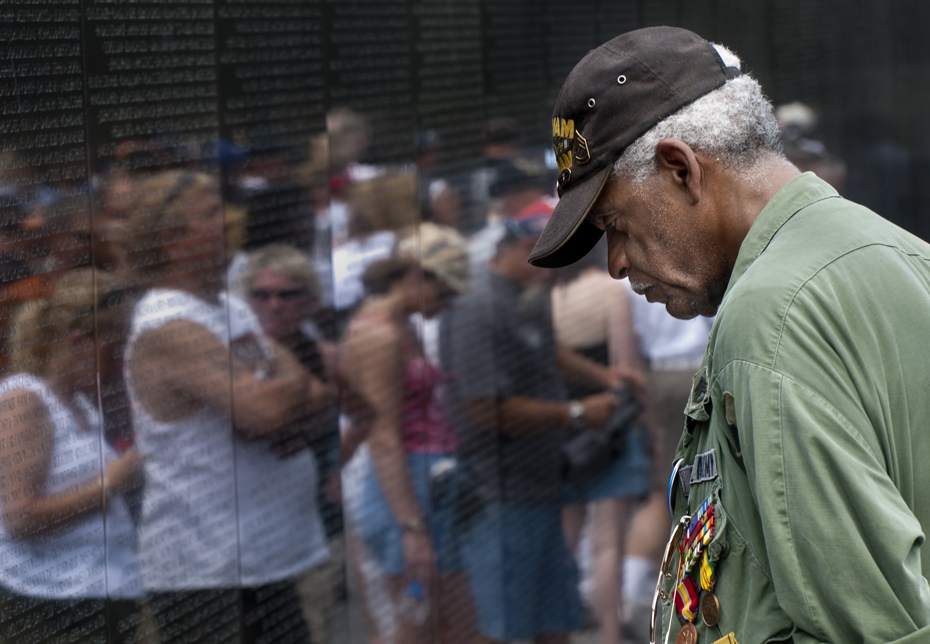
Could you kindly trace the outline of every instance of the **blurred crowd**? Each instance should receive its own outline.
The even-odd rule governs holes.
[[[444,176],[437,169],[443,142],[432,130],[417,134],[417,163],[391,167],[367,161],[371,131],[364,115],[342,109],[327,115],[327,132],[293,157],[250,158],[227,149],[214,164],[181,168],[162,162],[155,142],[123,145],[113,164],[89,183],[41,184],[22,156],[0,155],[0,298],[0,642],[331,642],[333,608],[351,591],[362,607],[369,643],[567,642],[572,631],[597,629],[600,642],[647,641],[660,550],[670,529],[665,490],[693,375],[701,362],[712,320],[678,321],[607,275],[604,247],[570,268],[548,272],[525,262],[556,203],[554,157],[525,145],[517,121],[498,117],[486,122],[484,165]],[[817,142],[812,111],[796,104],[780,111],[789,158],[842,187],[846,168]]]

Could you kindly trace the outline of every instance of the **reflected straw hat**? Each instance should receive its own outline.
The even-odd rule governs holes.
[[[422,269],[432,274],[455,292],[461,294],[469,291],[469,259],[467,243],[463,236],[454,229],[429,222],[420,224],[412,234],[398,241],[395,252],[398,257],[418,262]]]
[[[662,120],[740,74],[737,68],[727,67],[712,44],[690,31],[672,27],[651,27],[623,34],[589,52],[569,74],[557,99],[552,119],[553,145],[559,171],[558,185],[559,203],[529,258],[530,264],[551,269],[576,262],[593,248],[603,233],[585,218],[606,184],[614,163],[631,144]]]

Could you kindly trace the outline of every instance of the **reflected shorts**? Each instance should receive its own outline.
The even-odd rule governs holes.
[[[543,505],[515,505],[493,504],[484,508],[464,537],[462,554],[470,579],[470,584],[478,615],[480,632],[487,637],[500,641],[527,640],[544,633],[566,633],[577,629],[581,626],[583,612],[578,590],[577,569],[564,541],[561,523],[561,507],[554,503]]]
[[[442,483],[441,489],[432,483],[430,469],[438,462],[455,458],[450,454],[407,453],[406,457],[410,476],[419,505],[424,512],[424,519],[431,529],[438,571],[444,573],[461,569],[460,552],[460,540],[455,530],[455,505],[458,493],[459,476],[457,471]],[[362,492],[362,500],[358,507],[358,533],[385,575],[402,575],[405,570],[402,541],[402,529],[390,510],[375,472],[373,464],[369,461]]]
[[[651,465],[647,445],[648,437],[645,431],[637,427],[628,432],[626,438],[626,447],[622,457],[605,470],[594,475],[568,482],[563,485],[563,503],[567,505],[624,497],[645,498],[650,490]]]

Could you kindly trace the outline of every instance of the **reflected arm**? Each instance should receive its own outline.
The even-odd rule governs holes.
[[[422,515],[411,481],[402,444],[402,427],[404,380],[406,361],[402,348],[403,338],[400,330],[392,323],[373,320],[355,325],[346,341],[346,375],[357,395],[367,402],[371,416],[368,443],[377,476],[389,506],[399,522],[420,519]]]
[[[245,439],[258,439],[272,437],[310,409],[310,383],[308,374],[290,354],[280,348],[276,349],[277,368],[273,379],[259,380],[218,338],[205,328],[188,320],[175,320],[140,336],[137,341],[130,366],[132,377],[142,404],[154,418],[165,421],[189,417],[205,407],[225,416],[232,415],[236,432]]]
[[[25,540],[53,533],[104,510],[106,491],[117,493],[127,490],[137,478],[140,464],[138,453],[133,449],[108,465],[104,472],[66,490],[53,494],[45,494],[55,441],[54,421],[40,397],[32,391],[23,389],[10,392],[0,399],[0,452],[0,519],[13,540]]]

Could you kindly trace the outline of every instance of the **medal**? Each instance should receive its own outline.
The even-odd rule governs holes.
[[[707,591],[713,591],[716,581],[716,565],[710,562],[705,551],[701,561],[700,572],[701,589]]]
[[[683,625],[676,636],[675,644],[696,644],[698,639],[698,635],[696,627],[692,623],[688,622]]]
[[[720,610],[720,603],[716,596],[712,593],[708,591],[701,602],[701,616],[704,623],[709,627],[713,627],[719,622]]]
[[[692,622],[695,618],[697,614],[699,593],[699,589],[691,578],[686,576],[679,584],[676,590],[675,599],[675,606],[678,613],[682,618],[688,622]]]

